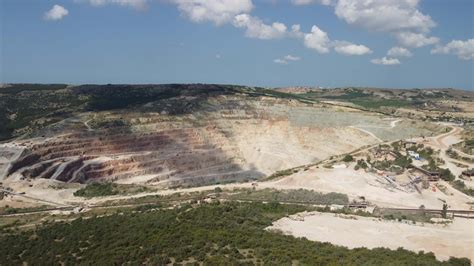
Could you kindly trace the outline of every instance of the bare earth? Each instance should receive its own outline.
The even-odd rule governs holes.
[[[456,218],[452,224],[445,225],[439,224],[410,224],[403,222],[388,221],[379,219],[326,213],[313,212],[294,215],[288,218],[283,218],[275,222],[268,230],[279,230],[285,234],[297,237],[305,237],[309,240],[327,242],[351,248],[362,247],[372,248],[381,247],[395,249],[399,247],[418,252],[418,251],[433,252],[439,260],[447,260],[450,256],[474,258],[474,220],[460,218]]]

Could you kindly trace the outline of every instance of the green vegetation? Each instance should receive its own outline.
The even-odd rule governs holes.
[[[451,182],[451,185],[456,189],[467,195],[474,197],[474,189],[467,187],[463,181],[459,180],[454,180],[456,181]]]
[[[394,150],[399,152],[401,150],[402,146],[402,141],[394,141],[396,142],[392,142],[390,145],[393,149]]]
[[[267,202],[276,201],[281,202],[302,203],[306,203],[324,205],[334,204],[345,205],[349,203],[349,200],[347,195],[340,193],[334,193],[334,192],[325,194],[318,192],[310,190],[301,189],[295,190],[285,190],[264,189],[260,190],[253,190],[255,191],[248,190],[244,192],[229,195],[230,199],[241,200],[264,201],[269,201]]]
[[[0,207],[0,214],[12,214],[37,211],[48,210],[46,209],[52,208],[45,205],[44,205],[36,207],[15,208],[7,205],[4,207]]]
[[[471,163],[474,162],[474,159],[464,156],[461,155],[453,149],[452,148],[448,148],[450,149],[446,150],[446,154],[450,157],[454,159]],[[456,146],[458,147],[464,150],[462,151],[467,154],[472,154],[472,149],[474,148],[467,148],[464,146]]]
[[[418,149],[415,151],[421,155],[419,156],[427,160],[431,159],[434,152],[432,148],[428,147],[424,148],[422,144],[420,144]]]
[[[404,169],[408,168],[408,166],[412,163],[412,159],[410,157],[402,155],[402,154],[397,151],[395,151],[392,153],[396,159],[392,160],[375,161],[371,164],[377,169],[387,171],[392,171],[398,173],[402,173]]]
[[[439,168],[440,178],[446,181],[452,181],[456,178],[455,177],[452,173],[447,167],[447,169]]]
[[[367,169],[368,167],[367,163],[363,160],[365,159],[361,159],[357,161],[357,165],[355,166],[355,170],[357,170],[361,168],[363,169]]]
[[[348,154],[349,155],[345,155],[342,160],[344,162],[352,162],[354,160],[353,156]]]
[[[295,94],[287,93],[271,89],[259,88],[241,88],[240,91],[254,97],[259,96],[264,96],[278,98],[295,100],[306,103],[312,103],[315,101],[310,99],[310,98],[303,94]]]
[[[80,189],[74,192],[74,196],[90,198],[94,197],[107,196],[122,194],[122,195],[127,194],[134,194],[149,191],[149,188],[144,186],[132,185],[119,184],[106,182],[107,183],[91,183]]]
[[[45,265],[61,264],[70,265],[75,264],[90,265],[145,264],[160,265],[172,262],[181,263],[188,261],[201,262],[207,265],[251,265],[255,264],[290,265],[297,263],[308,265],[382,265],[388,262],[394,265],[469,265],[470,261],[466,258],[460,259],[453,258],[444,262],[437,261],[433,253],[413,252],[402,249],[392,250],[383,248],[369,249],[363,248],[349,249],[327,243],[313,242],[303,238],[297,238],[263,230],[279,218],[305,210],[303,206],[298,206],[274,203],[268,204],[231,202],[222,204],[209,204],[194,208],[189,205],[174,209],[152,211],[148,210],[128,212],[101,217],[81,218],[68,222],[62,222],[44,225],[30,231],[0,234],[0,265],[34,264]]]
[[[0,140],[9,139],[15,135],[19,135],[23,133],[30,133],[30,131],[36,130],[59,121],[70,115],[72,111],[77,110],[78,107],[85,102],[85,99],[63,91],[67,86],[63,84],[55,84],[51,85],[41,84],[15,84],[9,87],[0,88]],[[14,131],[22,129],[24,131],[16,132]]]
[[[424,120],[441,121],[472,121],[472,119],[443,112],[464,112],[461,106],[444,103],[442,99],[456,99],[462,102],[472,102],[472,94],[449,89],[437,90],[411,89],[397,90],[370,88],[336,88],[328,90],[320,89],[309,90],[307,93],[301,95],[316,101],[328,100],[335,100],[339,102],[345,102],[353,108],[382,114],[402,116],[412,118],[419,118]],[[435,111],[433,114],[429,113],[426,118],[421,117],[418,112],[405,112],[398,109],[406,109]]]
[[[298,169],[297,169],[291,168],[293,169],[287,169],[279,171],[276,172],[266,178],[268,180],[276,179],[280,177],[284,177],[298,172]]]
[[[127,108],[142,108],[146,104],[151,102],[158,103],[162,102],[166,104],[157,104],[159,110],[151,110],[160,112],[164,108],[169,108],[170,114],[182,114],[192,112],[194,108],[198,108],[211,96],[240,94],[258,98],[262,96],[297,100],[301,102],[311,103],[315,102],[302,96],[290,94],[268,89],[230,85],[194,84],[136,85],[92,85],[70,86],[63,84],[13,84],[0,89],[0,141],[24,134],[33,134],[46,127],[84,111],[100,111]],[[184,101],[178,98],[184,96],[190,96],[195,99]],[[174,102],[178,104],[169,104]]]
[[[357,98],[369,97],[372,95],[362,91],[361,89],[353,88],[349,88],[351,89],[346,89],[342,94],[336,95],[324,96],[324,98],[330,99],[345,100],[349,100]]]
[[[412,159],[410,157],[406,156],[402,156],[401,154],[397,153],[397,156],[394,161],[394,164],[399,166],[403,168],[404,169],[408,167],[412,162]]]
[[[455,177],[449,169],[447,167],[446,169],[438,167],[435,161],[435,160],[430,158],[428,165],[426,165],[420,166],[424,169],[431,172],[438,172],[440,176],[440,178],[446,181],[452,181],[456,178]]]
[[[119,85],[108,85],[104,86],[97,90],[94,84],[90,89],[88,85],[81,87],[81,92],[90,95],[90,100],[87,104],[87,109],[96,111],[126,108],[135,105],[143,104],[154,101],[180,96],[180,91],[172,85],[168,87],[158,88],[141,86]]]
[[[394,100],[382,99],[378,100],[370,99],[360,99],[355,98],[351,99],[347,100],[352,103],[360,106],[367,109],[379,109],[383,107],[398,108],[413,106],[413,104],[408,101],[404,100]]]
[[[456,147],[460,147],[463,152],[467,154],[474,155],[474,139],[469,139],[457,144],[456,143]]]
[[[447,214],[448,206],[445,202],[443,205],[442,212],[442,216],[443,218],[447,218]]]
[[[426,170],[433,172],[435,172],[439,170],[436,164],[435,160],[430,158],[427,165],[422,165],[421,167]]]
[[[394,210],[381,208],[377,208],[373,214],[375,217],[379,217],[390,220],[394,220],[401,221],[403,220],[410,221],[413,223],[421,222],[422,223],[431,223],[431,218],[439,217],[439,214],[431,213],[422,211]],[[424,207],[419,209],[422,210],[425,208]]]
[[[380,97],[372,92],[359,88],[347,88],[343,89],[337,89],[329,91],[319,92],[310,92],[303,95],[309,98],[316,99],[326,99],[350,102],[351,103],[359,106],[364,109],[368,109],[377,110],[383,108],[394,108],[409,107],[415,105],[419,105],[423,102],[419,101],[412,101],[405,99],[394,98],[392,99],[388,99]],[[384,93],[390,94],[390,97],[393,97],[393,92],[385,89]]]
[[[111,183],[93,183],[89,184],[85,187],[80,189],[75,192],[74,191],[74,196],[84,197],[88,198],[102,196],[107,196],[119,194],[119,192],[117,188],[117,184]]]
[[[389,170],[392,165],[392,162],[387,160],[382,160],[384,161],[374,161],[372,164],[373,167],[380,170]]]
[[[463,152],[467,154],[474,155],[474,139],[472,139],[472,134],[471,132],[469,136],[467,137],[471,139],[467,139],[464,141],[454,144],[454,148],[455,147]],[[466,135],[468,134],[470,133],[466,133]],[[469,131],[468,129],[467,131]]]
[[[64,89],[67,87],[67,84],[24,84],[26,83],[20,84],[21,83],[17,84],[10,84],[9,86],[0,88],[0,93],[3,94],[18,94],[27,91],[31,92],[32,91],[56,91]]]

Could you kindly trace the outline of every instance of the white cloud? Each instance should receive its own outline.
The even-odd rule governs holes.
[[[285,65],[289,63],[285,60],[283,59],[282,59],[274,59],[273,62],[279,64],[284,64]]]
[[[372,53],[371,49],[364,45],[353,44],[353,43],[346,41],[333,41],[329,38],[327,33],[322,30],[317,26],[313,25],[310,33],[303,34],[303,41],[305,46],[309,48],[314,49],[318,52],[323,54],[325,53],[329,53],[330,49],[334,48],[337,53],[347,55],[363,55]]]
[[[293,37],[298,38],[302,38],[304,37],[304,33],[301,32],[301,26],[298,24],[294,24],[296,25],[292,25],[291,29],[291,33]]]
[[[68,10],[66,9],[62,6],[58,5],[54,5],[51,9],[44,14],[44,19],[49,20],[61,20],[61,19],[69,14]]]
[[[273,60],[273,62],[279,64],[283,64],[285,65],[289,63],[289,61],[297,61],[301,60],[301,58],[297,56],[289,55],[287,55],[282,58],[278,58]]]
[[[315,25],[311,28],[311,33],[304,34],[304,45],[309,48],[314,49],[320,53],[327,53],[330,51],[331,43],[329,38],[326,32],[322,31],[320,28]]]
[[[352,25],[362,27],[370,31],[374,31],[391,33],[398,41],[402,46],[418,48],[423,46],[435,44],[440,40],[436,37],[428,37],[430,31],[437,25],[430,16],[422,13],[419,9],[419,4],[421,0],[337,0],[335,7],[335,12],[337,17]]]
[[[366,46],[362,45],[359,45],[344,41],[335,41],[333,45],[336,52],[340,54],[349,55],[363,55],[372,53],[372,50]]]
[[[290,55],[286,55],[284,58],[285,60],[290,61],[297,61],[301,60],[301,58],[297,56]]]
[[[333,0],[291,0],[292,3],[296,5],[307,5],[316,3],[324,5],[330,5],[335,1]]]
[[[397,65],[401,64],[399,60],[396,58],[392,58],[382,57],[384,58],[379,58],[373,59],[372,58],[371,63],[379,65]]]
[[[454,40],[444,46],[439,46],[431,50],[432,55],[433,54],[452,54],[457,55],[459,59],[466,60],[473,60],[474,58],[474,39],[470,39],[465,41],[458,40]]]
[[[428,37],[421,33],[405,32],[400,32],[395,34],[395,36],[400,44],[407,47],[412,47],[417,48],[438,43],[439,42],[439,38],[435,37]]]
[[[217,59],[221,59],[222,56],[220,54],[216,54],[215,57]]]
[[[395,57],[411,57],[412,55],[412,54],[408,49],[401,47],[392,47],[387,53],[388,56]]]
[[[127,6],[140,10],[146,9],[148,0],[84,0],[95,6],[102,6],[110,4],[114,4],[122,6]],[[83,0],[77,0],[80,1],[85,1]]]
[[[287,34],[287,27],[283,23],[275,22],[270,25],[264,23],[263,21],[256,17],[251,16],[247,14],[242,14],[235,16],[233,23],[234,26],[238,28],[245,28],[246,30],[245,35],[250,38],[267,39],[265,40],[271,39],[275,39],[285,37]]]
[[[191,21],[198,22],[202,22],[209,21],[213,22],[217,25],[221,25],[228,22],[232,21],[236,15],[244,13],[249,13],[254,7],[251,0],[170,0],[174,3],[178,5],[178,8],[184,16],[188,17]]]
[[[258,17],[248,14],[254,7],[252,0],[167,0],[177,5],[182,14],[195,22],[212,21],[217,25],[221,25],[225,23],[231,22],[234,27],[245,29],[245,36],[265,40],[276,39],[290,37],[303,40],[304,45],[309,48],[314,49],[320,53],[328,53],[333,47],[339,54],[352,55],[361,55],[373,52],[369,48],[363,45],[359,45],[344,41],[338,41],[332,42],[326,33],[314,25],[309,33],[303,33],[299,24],[292,25],[290,31],[284,23],[276,22],[269,24],[265,23]],[[307,4],[315,2],[328,5],[338,0],[292,0],[294,4]],[[293,60],[286,58],[274,59],[281,64]],[[104,0],[95,0],[98,1],[106,1]]]
[[[395,32],[398,31],[409,31],[428,32],[431,28],[436,26],[436,24],[429,15],[422,14],[417,8],[420,0],[339,0],[336,5],[335,12],[338,17],[344,20],[349,24],[357,25],[373,31]]]

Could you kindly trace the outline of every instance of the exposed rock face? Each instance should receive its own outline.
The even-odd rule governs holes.
[[[383,128],[391,123],[382,117],[354,111],[343,110],[298,102],[294,100],[234,95],[215,95],[202,99],[191,97],[180,97],[147,103],[136,108],[78,114],[46,129],[47,137],[17,141],[18,145],[26,147],[26,152],[12,162],[7,172],[8,176],[22,176],[26,178],[48,178],[69,182],[89,182],[93,180],[106,180],[131,183],[153,183],[165,186],[195,185],[256,179],[280,170],[314,162],[336,154],[348,152],[364,145],[376,143],[380,141],[372,135],[353,127],[362,122],[365,127]],[[383,138],[398,138],[387,129]]]

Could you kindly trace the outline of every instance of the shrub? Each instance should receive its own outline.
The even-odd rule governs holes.
[[[440,168],[440,178],[446,181],[452,181],[456,178],[455,177],[449,169],[444,169]]]
[[[344,162],[352,162],[354,160],[352,155],[348,155],[350,154],[346,155],[345,155],[343,159]]]
[[[459,180],[456,180],[451,183],[451,184],[454,188],[462,192],[467,195],[472,196],[474,197],[474,189],[470,188],[467,187],[463,181]]]
[[[412,162],[412,159],[408,157],[402,156],[400,156],[395,159],[394,164],[399,166],[403,168],[407,168]]]
[[[119,193],[116,184],[110,183],[93,183],[89,184],[85,187],[80,189],[75,192],[74,191],[74,196],[84,197],[88,197],[106,196],[115,195]]]
[[[367,163],[362,159],[361,159],[357,161],[357,165],[356,166],[363,169],[367,169],[368,167]]]

